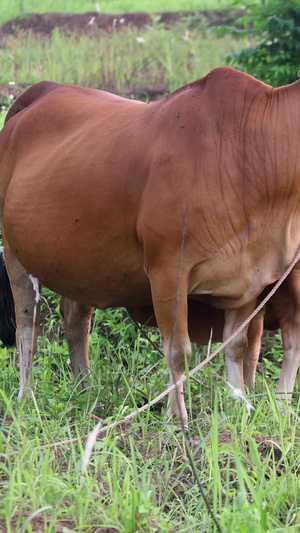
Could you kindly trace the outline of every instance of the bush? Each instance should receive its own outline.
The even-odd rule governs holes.
[[[246,14],[235,22],[243,29],[224,27],[220,31],[226,31],[232,34],[246,35],[250,40],[254,39],[253,46],[244,48],[239,52],[226,56],[226,62],[273,86],[285,85],[297,80],[297,73],[300,68],[300,5],[299,0],[262,0],[255,4],[246,1],[244,5]]]

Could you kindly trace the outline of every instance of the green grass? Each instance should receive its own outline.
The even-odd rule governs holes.
[[[0,350],[0,422],[1,426],[0,453],[0,531],[30,533],[37,531],[48,533],[75,531],[113,533],[199,532],[208,533],[216,531],[194,479],[187,455],[187,445],[191,449],[199,479],[224,533],[286,532],[297,533],[300,523],[299,432],[299,384],[292,404],[284,417],[277,411],[270,371],[266,366],[266,387],[259,375],[257,394],[249,398],[255,409],[248,418],[243,402],[231,402],[226,393],[223,355],[219,356],[197,376],[202,385],[191,381],[187,383],[186,397],[190,420],[189,442],[184,442],[181,433],[171,433],[164,421],[165,403],[152,411],[136,417],[129,426],[112,430],[97,441],[84,477],[81,477],[81,462],[86,435],[97,424],[88,416],[91,412],[104,419],[104,423],[119,419],[162,391],[168,381],[165,361],[135,328],[129,318],[121,311],[97,312],[90,339],[91,364],[93,371],[90,385],[80,393],[71,380],[66,343],[62,339],[62,324],[55,303],[44,307],[45,329],[53,339],[41,338],[33,370],[34,398],[19,405],[17,400],[18,382],[16,351]],[[53,448],[49,444],[77,437],[80,441]],[[195,350],[193,367],[203,355]],[[154,330],[150,335],[154,341],[159,343],[158,335]],[[275,343],[280,350],[280,337]]]
[[[197,0],[166,0],[163,3],[158,0],[98,0],[100,2],[75,0],[69,0],[65,2],[61,0],[24,0],[2,0],[0,10],[0,25],[13,18],[22,17],[27,14],[32,13],[62,12],[67,13],[74,13],[97,12],[97,3],[100,8],[102,13],[120,13],[140,11],[149,13],[175,11],[192,11],[218,9],[223,9],[230,6],[230,0],[204,0],[200,2]]]

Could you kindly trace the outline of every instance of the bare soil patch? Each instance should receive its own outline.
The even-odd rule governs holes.
[[[149,14],[140,12],[120,14],[101,14],[92,12],[83,14],[74,14],[54,13],[36,14],[28,15],[22,19],[18,18],[10,20],[0,28],[0,39],[4,38],[9,35],[13,35],[21,30],[26,31],[30,30],[38,33],[49,34],[57,27],[66,32],[90,33],[96,29],[103,30],[111,32],[115,29],[121,28],[125,26],[134,26],[140,28],[147,26],[152,25],[153,21],[163,24],[167,27],[177,23],[185,19],[189,19],[191,24],[214,25],[232,24],[240,14],[238,10],[218,10],[214,11],[202,11],[196,14],[191,12],[187,13],[169,12],[150,16]]]
[[[34,532],[36,533],[40,532],[41,533],[45,531],[45,524],[49,525],[50,521],[48,520],[46,516],[39,515],[34,517],[30,520],[30,524]],[[55,529],[52,533],[62,533],[67,530],[73,531],[76,526],[75,522],[70,519],[58,519],[55,525]],[[79,530],[83,533],[88,530],[91,533],[95,532],[100,533],[117,533],[117,529],[113,528],[108,528],[99,526],[92,530],[89,528]],[[18,520],[18,516],[16,516],[10,521],[11,533],[18,533],[21,529],[17,526]],[[24,513],[21,522],[21,526],[23,526],[30,513]],[[7,529],[5,524],[0,524],[0,533],[7,533]]]

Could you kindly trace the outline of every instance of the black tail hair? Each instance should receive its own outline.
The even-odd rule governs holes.
[[[2,252],[0,255],[0,340],[4,346],[14,346],[16,341],[16,329],[15,312],[14,301],[9,279],[4,259]]]

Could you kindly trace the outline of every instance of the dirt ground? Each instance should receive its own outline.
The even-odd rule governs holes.
[[[59,28],[66,33],[72,33],[85,34],[105,31],[109,33],[125,26],[133,26],[139,28],[151,25],[155,19],[156,23],[164,24],[166,28],[187,18],[191,26],[232,25],[241,13],[236,10],[217,10],[215,11],[203,11],[196,13],[180,13],[174,12],[158,14],[153,17],[146,13],[141,12],[121,14],[101,14],[97,13],[73,14],[56,13],[36,14],[28,15],[22,19],[12,19],[0,28],[0,46],[10,36],[16,35],[20,31],[26,32],[30,30],[43,35],[50,35],[55,28]],[[161,84],[149,84],[144,86],[128,87],[128,95],[130,98],[133,94],[137,99],[142,94],[147,94],[151,100],[162,98],[166,91],[166,87]],[[26,84],[20,84],[17,86],[0,86],[0,102],[7,102],[12,95],[15,98],[29,86]]]
[[[37,14],[29,15],[22,19],[12,19],[0,28],[0,40],[20,30],[30,30],[48,35],[53,29],[58,27],[64,31],[69,32],[88,33],[97,29],[104,30],[111,32],[113,28],[119,28],[123,26],[134,26],[140,28],[152,24],[153,18],[149,14],[140,12],[121,14],[101,14],[92,12],[83,14],[71,14],[55,13]],[[178,13],[174,12],[164,13],[154,16],[154,19],[158,22],[166,25],[166,27],[177,23],[181,20],[188,17],[192,20],[201,20],[210,25],[215,25],[232,24],[239,14],[239,12],[232,10],[217,10],[213,11],[202,11],[198,13]]]

